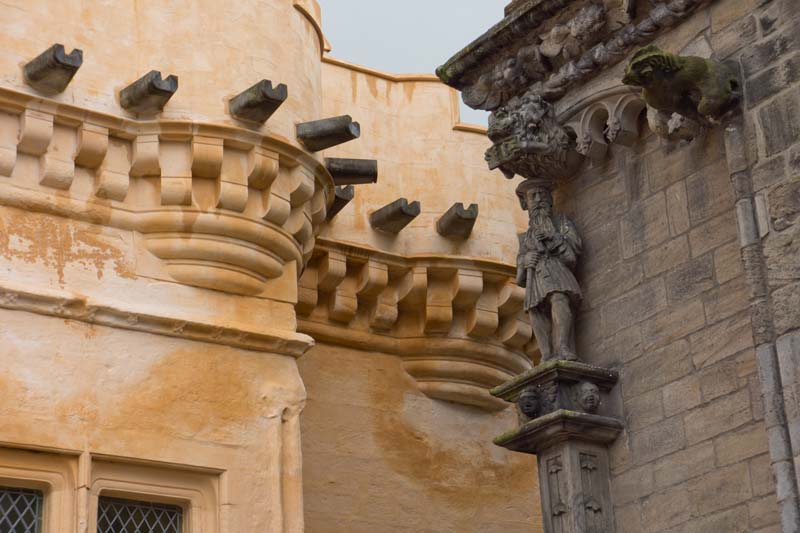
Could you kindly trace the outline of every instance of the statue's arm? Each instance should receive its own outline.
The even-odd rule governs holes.
[[[582,241],[573,222],[566,217],[561,217],[558,227],[558,232],[557,243],[555,252],[564,263],[572,269],[577,263],[577,258],[580,254],[582,249]]]
[[[517,264],[516,281],[517,285],[522,287],[526,287],[527,281],[527,274],[525,266],[525,250],[522,246],[519,253],[517,257]]]

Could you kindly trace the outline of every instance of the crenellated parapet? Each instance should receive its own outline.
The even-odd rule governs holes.
[[[172,120],[141,121],[103,114],[6,89],[0,89],[0,200],[0,204],[18,206],[141,232],[147,249],[162,261],[169,275],[180,283],[239,294],[258,295],[264,291],[269,281],[283,276],[291,263],[299,270],[312,254],[316,232],[325,219],[328,204],[333,201],[333,180],[322,162],[282,138],[231,126]]]
[[[430,397],[473,405],[492,410],[505,408],[505,403],[489,395],[488,389],[531,367],[535,344],[531,342],[532,332],[527,316],[523,311],[524,290],[515,283],[515,272],[510,266],[495,262],[444,256],[399,256],[364,247],[358,247],[321,239],[317,243],[313,256],[301,278],[297,307],[299,330],[322,341],[396,354],[402,358],[407,372],[416,379],[421,389]]]

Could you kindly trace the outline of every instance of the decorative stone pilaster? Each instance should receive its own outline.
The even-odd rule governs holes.
[[[618,378],[617,372],[575,361],[553,360],[542,364],[491,390],[491,395],[516,404],[520,426],[494,439],[495,444],[513,451],[537,455],[543,517],[545,531],[566,533],[614,531],[613,507],[610,495],[607,445],[614,441],[623,428],[622,422],[611,412],[607,398]]]

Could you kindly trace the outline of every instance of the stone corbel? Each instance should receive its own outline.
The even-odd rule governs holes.
[[[96,180],[95,195],[100,198],[119,201],[123,201],[127,195],[130,183],[131,155],[131,144],[127,141],[113,137],[108,139],[107,150],[102,162],[96,172]]]
[[[0,113],[0,175],[10,177],[16,164],[17,156],[17,150],[20,133],[20,119],[19,115],[8,113]]]

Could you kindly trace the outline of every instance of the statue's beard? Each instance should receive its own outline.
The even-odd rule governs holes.
[[[546,225],[550,225],[552,228],[552,222],[550,214],[549,209],[543,206],[539,206],[533,208],[530,215],[530,221],[532,226],[541,228]]]

